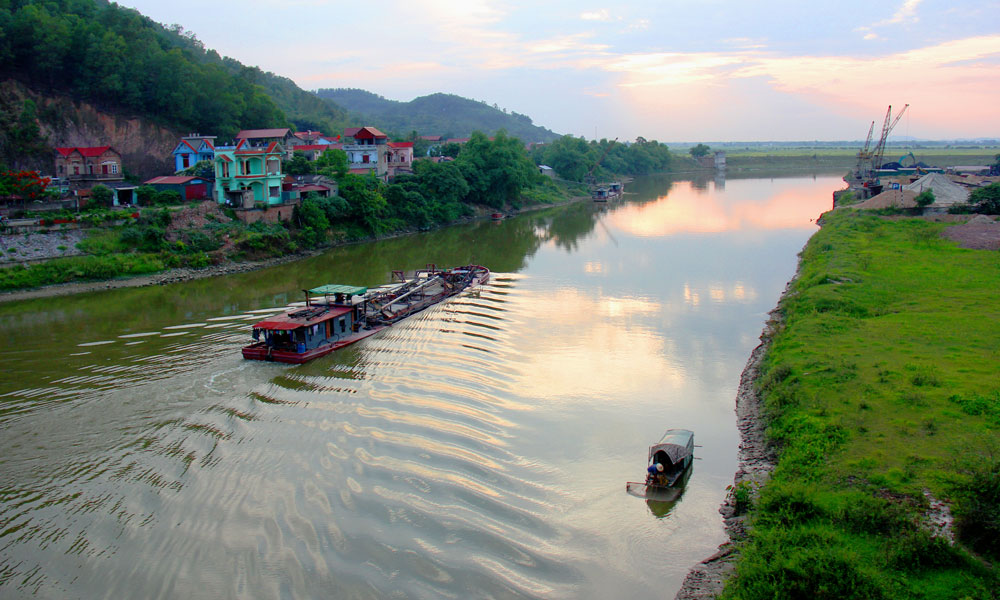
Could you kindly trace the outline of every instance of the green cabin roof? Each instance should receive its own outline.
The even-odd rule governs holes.
[[[308,290],[310,294],[323,295],[339,294],[354,295],[358,295],[363,294],[367,291],[368,287],[361,287],[336,284],[328,284]]]

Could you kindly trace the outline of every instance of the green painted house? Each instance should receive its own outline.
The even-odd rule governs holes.
[[[215,150],[215,197],[219,203],[241,208],[251,208],[262,203],[267,206],[282,204],[282,182],[283,176],[281,162],[285,150],[275,141],[260,145],[252,145],[248,140],[242,139],[230,146],[217,146]]]

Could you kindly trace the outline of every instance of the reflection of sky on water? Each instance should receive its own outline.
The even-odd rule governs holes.
[[[695,189],[690,182],[675,182],[665,195],[649,198],[626,196],[626,201],[594,216],[603,220],[569,256],[554,240],[542,245],[525,270],[524,288],[535,293],[523,298],[539,322],[525,335],[531,345],[530,364],[519,383],[529,396],[602,404],[629,397],[627,409],[658,415],[648,422],[646,436],[654,435],[670,420],[694,428],[699,423],[716,425],[720,416],[728,420],[725,429],[732,429],[732,400],[740,372],[766,317],[795,269],[797,254],[816,227],[815,220],[829,205],[829,192],[839,186],[835,177],[790,179],[730,180],[725,188]]]
[[[832,197],[823,207],[805,199],[815,198],[819,189],[821,194],[829,189],[830,184],[824,178],[818,181],[786,180],[734,180],[729,182],[727,190],[698,190],[689,182],[679,182],[672,186],[668,195],[652,203],[627,205],[609,215],[608,224],[609,228],[637,236],[661,236],[678,233],[700,233],[745,232],[758,230],[807,229],[818,216],[817,209],[825,210],[831,207]]]

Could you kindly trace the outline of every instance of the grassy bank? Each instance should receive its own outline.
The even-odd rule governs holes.
[[[994,298],[1000,286],[1000,252],[961,249],[938,235],[945,225],[916,219],[888,220],[847,210],[824,216],[824,225],[803,251],[799,274],[780,307],[785,322],[773,338],[759,380],[770,439],[781,449],[774,475],[750,507],[751,534],[742,547],[735,577],[728,582],[723,598],[995,598],[1000,581],[992,562],[1000,558],[1000,445],[997,433],[1000,428],[1000,307]],[[954,546],[925,528],[931,497],[947,502],[957,519],[959,541]]]

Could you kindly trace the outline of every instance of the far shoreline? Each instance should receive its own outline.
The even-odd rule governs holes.
[[[334,248],[412,235],[420,232],[411,230],[380,237],[374,237],[337,243],[317,249],[258,261],[228,262],[199,269],[189,268],[176,268],[149,274],[103,280],[69,282],[49,285],[38,288],[6,291],[0,291],[0,304],[37,299],[59,297],[118,289],[144,287],[169,284],[254,271],[306,259],[326,252]],[[586,196],[574,196],[565,201],[551,204],[537,204],[517,209],[518,214],[563,206],[592,199]],[[489,212],[478,216],[457,221],[441,227],[448,227],[490,219]]]

